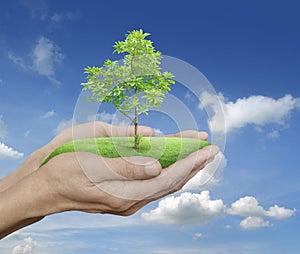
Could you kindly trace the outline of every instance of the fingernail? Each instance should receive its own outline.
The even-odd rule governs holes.
[[[214,145],[210,145],[212,146],[207,146],[206,149],[208,149],[210,153],[209,154],[210,157],[213,157],[217,155],[220,151],[219,147]]]
[[[161,166],[159,162],[158,161],[154,161],[150,163],[145,166],[145,171],[148,176],[154,176],[152,177],[159,175],[161,171]]]

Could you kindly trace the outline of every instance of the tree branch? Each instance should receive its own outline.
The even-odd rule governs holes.
[[[123,111],[118,109],[120,113],[121,113],[125,116],[130,120],[131,120],[132,123],[134,120],[133,118],[128,115],[128,114]]]

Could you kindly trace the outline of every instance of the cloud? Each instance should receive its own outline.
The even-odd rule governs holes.
[[[270,138],[278,138],[280,136],[280,132],[277,130],[272,130],[271,132],[267,133],[267,137]]]
[[[197,98],[193,93],[188,90],[188,92],[187,90],[184,94],[184,99],[185,99],[189,102],[194,102],[198,99],[195,98]]]
[[[291,210],[292,209],[287,209],[283,207],[279,207],[278,205],[271,206],[268,210],[266,210],[261,206],[259,204],[255,197],[250,196],[246,196],[241,198],[233,203],[232,202],[231,208],[227,209],[227,213],[233,215],[245,216],[260,217],[271,217],[277,219],[285,219],[291,217],[296,211],[295,209]]]
[[[290,210],[292,209],[287,209],[283,207],[279,207],[278,205],[274,205],[268,209],[269,210],[265,212],[266,216],[278,219],[285,219],[291,217],[296,211],[296,209]]]
[[[154,128],[154,136],[163,136],[166,134],[162,133],[164,132],[159,129]]]
[[[279,207],[278,205],[271,206],[267,211],[261,206],[259,204],[255,197],[249,196],[245,197],[241,198],[233,203],[232,202],[231,208],[227,209],[227,213],[231,215],[245,216],[246,218],[241,221],[240,226],[245,229],[253,229],[272,226],[269,222],[262,219],[266,217],[277,219],[286,219],[292,216],[296,211],[296,209],[290,210],[292,209],[287,209],[283,207]]]
[[[261,206],[259,206],[258,202],[255,197],[250,196],[247,196],[243,197],[233,203],[232,202],[231,208],[227,209],[228,214],[234,215],[245,216],[263,216],[265,215],[265,211],[263,207]]]
[[[225,229],[231,229],[233,227],[230,225],[225,225]]]
[[[182,189],[183,191],[194,190],[198,190],[204,187],[207,188],[212,185],[215,185],[219,183],[221,176],[220,171],[226,167],[227,161],[223,153],[219,152],[215,157],[214,160],[207,165],[198,173],[190,180],[186,183]]]
[[[13,148],[9,147],[2,142],[1,141],[2,139],[3,141],[7,134],[7,127],[3,120],[2,121],[2,117],[0,114],[0,160],[6,158],[17,159],[22,158],[24,154],[14,150]]]
[[[147,213],[143,213],[142,217],[144,220],[156,222],[164,224],[181,224],[196,223],[201,223],[209,221],[214,218],[219,217],[224,212],[225,206],[222,200],[211,200],[210,197],[209,191],[203,191],[199,194],[197,194],[186,192],[177,197],[172,196],[166,198],[159,202],[158,207],[151,211]]]
[[[200,109],[204,109],[210,113],[209,115],[212,119],[209,119],[209,125],[212,133],[217,132],[223,133],[226,132],[226,128],[225,123],[226,123],[225,119],[224,106],[224,100],[225,100],[222,94],[220,93],[219,95],[213,94],[207,92],[203,92],[200,96],[199,101],[200,99],[199,107]]]
[[[120,250],[118,248],[112,247],[108,249],[110,252],[118,252]]]
[[[41,37],[38,41],[34,48],[32,55],[33,63],[33,70],[37,72],[39,74],[45,76],[50,80],[56,83],[60,82],[55,79],[55,69],[57,65],[61,64],[63,59],[64,59],[64,55],[61,52],[60,48],[52,41],[44,37]]]
[[[111,113],[108,113],[104,111],[103,112],[88,116],[87,119],[88,122],[98,121],[108,123],[110,124],[123,126],[125,125],[127,126],[131,124],[131,121],[122,115],[121,113],[117,112],[115,114]]]
[[[49,9],[46,1],[44,0],[20,0],[20,3],[27,9],[31,12],[31,14],[32,18],[41,20],[42,21],[46,22],[50,21],[52,23],[61,23],[66,21],[70,21],[72,22],[76,20],[81,17],[81,13],[78,11],[55,12],[52,15],[49,11]]]
[[[259,217],[254,217],[250,216],[240,222],[240,226],[245,229],[255,229],[264,227],[268,227],[273,226],[270,223],[270,222],[264,220],[263,218]]]
[[[34,241],[33,240],[31,237],[24,238],[24,244],[22,245],[18,245],[13,248],[12,253],[13,254],[21,254],[28,253],[32,252],[35,246],[36,246],[36,242]]]
[[[25,70],[28,70],[32,68],[26,64],[24,58],[20,57],[16,55],[12,52],[9,52],[8,55],[7,54],[9,60],[10,60],[16,65],[20,67]]]
[[[70,21],[72,22],[80,18],[80,16],[81,16],[79,11],[68,11],[66,12],[61,12],[59,13],[55,12],[50,18],[51,21],[57,23],[61,23],[65,21]]]
[[[24,137],[27,138],[29,135],[31,131],[30,129],[28,130],[24,133]]]
[[[58,134],[59,133],[65,129],[66,129],[72,126],[73,124],[73,118],[67,120],[65,119],[61,120],[57,126],[53,131],[54,134]],[[74,125],[76,125],[76,121],[75,120]]]
[[[13,159],[17,159],[22,158],[24,154],[17,151],[10,147],[9,147],[3,143],[0,142],[0,159],[9,158]]]
[[[94,115],[88,116],[87,120],[90,122],[95,121],[99,121],[107,123],[111,123],[114,117],[114,114],[112,114],[108,113],[104,111],[100,113]]]
[[[264,220],[266,217],[274,219],[286,219],[292,216],[296,211],[296,209],[293,210],[284,208],[277,205],[272,206],[267,210],[262,207],[254,197],[250,196],[243,197],[232,203],[230,208],[226,209],[226,206],[221,199],[215,200],[211,199],[209,191],[205,190],[199,194],[187,192],[183,193],[179,196],[171,196],[161,200],[156,208],[148,212],[142,213],[142,218],[147,221],[156,222],[162,224],[177,224],[181,225],[193,223],[204,223],[226,214],[230,216],[240,216],[245,217],[239,225],[245,229],[252,229],[271,226],[269,222]],[[231,225],[226,225],[225,228],[230,229]]]
[[[197,240],[203,236],[203,234],[201,233],[195,233],[192,238],[192,240]]]
[[[45,119],[49,118],[55,115],[55,111],[53,110],[46,112],[43,116],[44,120]]]
[[[29,58],[21,57],[18,56],[12,52],[8,53],[8,58],[16,65],[27,71],[29,70],[38,73],[38,74],[46,77],[54,83],[61,83],[55,78],[55,73],[56,67],[62,63],[64,56],[59,47],[54,42],[49,39],[45,37],[40,37],[36,43],[33,48],[33,51],[29,54]]]
[[[242,128],[248,125],[263,126],[269,124],[285,125],[292,111],[300,108],[300,98],[295,98],[291,95],[286,95],[278,99],[275,99],[271,97],[253,95],[247,98],[238,98],[235,102],[227,101],[221,93],[217,96],[204,92],[200,98],[201,103],[199,107],[210,107],[214,113],[210,121],[211,129],[217,132],[225,131],[223,127],[225,121],[227,132]],[[224,112],[217,111],[217,106],[220,102],[222,103]]]

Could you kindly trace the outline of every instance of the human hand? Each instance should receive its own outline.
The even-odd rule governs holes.
[[[134,130],[133,126],[116,126],[108,124],[101,122],[91,122],[88,123],[77,125],[66,129],[61,132],[47,144],[29,155],[19,168],[4,178],[0,180],[0,192],[12,186],[18,182],[38,169],[42,163],[56,148],[64,143],[68,142],[75,139],[101,137],[109,137],[113,135],[117,137],[118,136],[134,136]],[[153,136],[154,132],[152,128],[145,126],[139,126],[139,132],[144,136]],[[74,138],[74,133],[76,133],[76,137]]]
[[[64,143],[74,139],[73,134],[75,131],[77,139],[84,138],[102,137],[115,136],[132,136],[134,132],[133,127],[119,126],[113,126],[105,123],[97,122],[90,123],[74,126],[63,131],[47,144],[29,155],[23,164],[16,170],[4,178],[0,180],[0,238],[1,238],[21,228],[27,226],[40,220],[48,214],[61,211],[55,207],[56,203],[51,199],[54,195],[51,187],[54,183],[49,183],[48,179],[43,179],[39,177],[38,169],[43,161],[52,153],[55,148]],[[140,126],[140,133],[145,136],[151,136],[155,133],[151,127]],[[14,211],[13,215],[11,211]]]
[[[54,193],[53,204],[53,211],[48,212],[53,213],[71,210],[76,210],[94,213],[106,213],[122,215],[130,215],[151,201],[159,198],[181,189],[183,185],[209,163],[218,152],[217,146],[209,146],[195,152],[184,159],[177,162],[166,169],[162,170],[159,162],[151,158],[143,157],[111,158],[104,158],[94,154],[81,152],[67,153],[57,155],[41,168],[38,172],[43,179],[47,179],[48,184],[55,183],[52,193]],[[171,136],[178,136],[200,138],[206,139],[208,134],[192,131],[180,132]]]
[[[95,213],[107,213],[123,215],[130,215],[151,201],[178,190],[213,158],[218,151],[218,147],[210,146],[195,152],[186,158],[172,165],[166,169],[162,170],[159,163],[152,158],[137,157],[127,158],[127,162],[121,158],[109,159],[86,153],[72,153],[62,154],[52,159],[44,166],[37,170],[46,157],[58,146],[73,139],[71,127],[61,133],[46,145],[29,156],[19,169],[0,182],[0,238],[5,236],[21,228],[38,221],[47,215],[69,210],[77,210]],[[133,128],[113,126],[98,122],[75,126],[77,134],[76,138],[85,138],[107,136],[127,136],[133,135]],[[185,131],[171,136],[207,139],[207,133],[192,131]],[[145,136],[153,136],[153,129],[141,126],[140,133]],[[82,172],[82,162],[85,169],[92,181]],[[12,200],[8,203],[4,200]],[[132,163],[139,163],[133,166]],[[15,211],[12,215],[11,211]]]

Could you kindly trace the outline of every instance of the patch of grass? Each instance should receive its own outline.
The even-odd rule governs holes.
[[[97,154],[103,157],[112,158],[132,156],[143,156],[155,158],[159,161],[163,168],[166,168],[177,161],[186,157],[191,153],[195,151],[211,144],[210,142],[197,139],[188,138],[166,137],[143,137],[137,150],[132,148],[134,140],[134,137],[116,137],[112,138],[108,137],[102,137],[104,138],[86,139],[75,140],[61,145],[51,153],[41,165],[41,166],[47,163],[51,159],[57,155],[67,152],[87,152]]]

